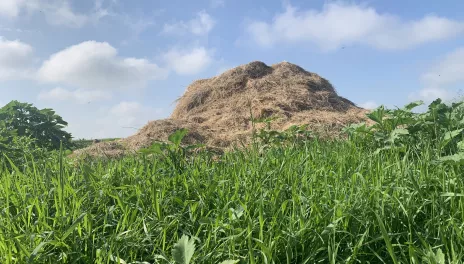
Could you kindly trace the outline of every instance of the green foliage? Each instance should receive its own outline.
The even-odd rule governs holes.
[[[464,258],[464,166],[458,162],[464,146],[459,105],[445,106],[435,102],[426,113],[411,113],[414,103],[401,110],[379,110],[370,116],[377,122],[371,127],[361,123],[347,128],[349,139],[333,141],[312,140],[304,127],[293,127],[277,140],[263,134],[258,143],[267,144],[266,148],[227,152],[217,163],[203,152],[190,156],[191,149],[181,143],[189,131],[181,130],[171,135],[168,143],[158,143],[143,151],[144,155],[127,157],[116,160],[87,160],[75,163],[53,152],[38,160],[26,157],[23,165],[12,170],[6,169],[9,159],[0,160],[0,263],[125,263],[129,264],[180,263],[230,264],[241,263],[461,263]]]
[[[171,143],[173,143],[175,148],[179,148],[183,138],[187,135],[188,131],[187,129],[182,129],[178,130],[169,136],[168,139]]]
[[[15,136],[10,138],[7,146],[2,150],[0,160],[6,161],[6,168],[12,169],[12,164],[18,168],[22,169],[31,166],[33,160],[44,160],[48,157],[53,156],[53,154],[45,149],[36,147],[36,139],[28,137],[17,137]],[[11,161],[11,164],[7,161]]]
[[[221,262],[221,264],[235,264],[239,263],[239,260],[228,260]]]
[[[432,250],[429,251],[427,255],[423,257],[423,262],[421,263],[434,264],[446,264],[445,257],[445,256],[440,248],[439,248],[435,254]]]
[[[193,150],[197,150],[205,146],[201,144],[194,144],[185,146],[181,144],[183,139],[188,133],[188,129],[180,129],[172,133],[168,138],[169,142],[155,142],[148,148],[141,149],[139,152],[145,155],[156,155],[168,161],[177,172],[182,172],[186,164],[187,155],[192,153]]]
[[[0,109],[0,142],[10,142],[14,136],[23,137],[31,137],[35,139],[34,144],[41,148],[51,149],[59,149],[62,141],[64,147],[70,147],[72,135],[62,130],[68,124],[64,120],[51,109],[38,109],[31,104],[18,102],[19,101],[12,101]]]
[[[267,146],[277,146],[281,145],[301,143],[305,140],[309,140],[312,139],[312,135],[307,129],[307,125],[294,125],[283,131],[280,131],[264,129],[259,130],[255,135],[255,136],[259,141],[260,144]]]
[[[193,239],[189,239],[188,236],[183,235],[179,241],[173,246],[172,253],[173,258],[176,263],[177,264],[189,264],[191,259],[192,259],[195,249],[195,244]]]
[[[292,144],[300,144],[306,141],[313,139],[311,132],[307,130],[308,125],[293,125],[285,130],[283,131],[271,130],[271,122],[277,119],[276,117],[267,117],[269,118],[257,119],[252,118],[253,128],[253,141],[260,146],[261,149],[265,149],[274,146],[282,146]],[[260,123],[264,123],[266,125],[265,128],[260,129],[256,132],[255,125]]]
[[[464,109],[462,103],[454,103],[450,106],[445,104],[439,98],[428,106],[428,110],[423,113],[415,113],[411,111],[416,107],[423,104],[421,101],[410,103],[401,109],[389,110],[381,106],[371,112],[367,116],[376,123],[369,127],[365,123],[354,124],[344,129],[349,136],[351,141],[358,145],[371,146],[375,148],[377,154],[383,151],[394,149],[403,153],[410,149],[421,149],[429,145],[433,145],[437,149],[436,154],[438,160],[445,161],[456,161],[461,155],[464,137]]]
[[[16,130],[12,129],[7,129],[5,122],[2,120],[0,120],[0,151],[6,152],[9,148],[9,145],[12,141],[13,139],[16,135]]]

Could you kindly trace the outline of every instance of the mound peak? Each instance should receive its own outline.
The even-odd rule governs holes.
[[[250,120],[250,112],[257,118],[267,117],[272,115],[284,118],[290,118],[301,111],[315,110],[345,112],[351,109],[359,109],[354,103],[338,95],[334,88],[329,81],[314,73],[309,72],[297,65],[287,62],[283,62],[269,66],[258,60],[229,70],[216,77],[195,81],[189,86],[183,96],[178,100],[177,106],[170,117],[174,119],[194,119],[217,126],[234,127]]]

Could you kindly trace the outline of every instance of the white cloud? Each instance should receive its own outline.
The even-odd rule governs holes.
[[[187,32],[191,33],[195,35],[207,35],[213,28],[216,22],[209,14],[204,11],[200,11],[195,18],[187,22],[181,21],[171,24],[165,24],[163,29],[163,33],[172,34],[176,34],[181,35]]]
[[[202,71],[206,69],[213,61],[212,55],[213,51],[208,50],[203,47],[198,47],[190,50],[181,50],[174,48],[164,54],[164,59],[168,64],[177,74],[182,75],[192,75],[197,74]]]
[[[132,101],[126,102],[128,101],[124,101],[112,107],[110,111],[111,113],[119,116],[132,115],[138,112],[142,109],[142,105],[140,103]]]
[[[96,123],[97,127],[93,136],[95,138],[118,137],[123,136],[123,137],[131,135],[137,132],[137,129],[141,128],[150,121],[162,118],[164,113],[163,109],[147,106],[135,101],[123,101],[113,106],[107,110],[98,118]]]
[[[422,81],[427,84],[435,86],[444,85],[450,85],[455,84],[460,82],[464,82],[464,47],[461,47],[450,53],[446,55],[432,68],[421,76]]]
[[[83,89],[130,89],[144,87],[147,81],[154,79],[163,79],[167,77],[168,71],[145,59],[129,58],[123,58],[118,56],[116,49],[106,42],[87,41],[67,48],[54,54],[46,61],[42,65],[38,72],[38,78],[44,82],[59,83],[74,86]]]
[[[438,98],[440,98],[445,101],[454,100],[459,96],[454,86],[464,84],[464,47],[461,47],[447,54],[441,58],[426,72],[420,78],[424,88],[416,92],[410,94],[409,99],[418,99],[423,100],[426,102],[430,102]]]
[[[451,95],[450,92],[445,89],[437,88],[424,88],[426,89],[422,89],[419,93],[420,98],[424,100],[425,101],[432,101],[438,98],[440,98],[443,100],[447,100],[451,99]]]
[[[252,40],[262,46],[272,46],[278,43],[314,43],[323,50],[328,51],[336,49],[346,45],[352,45],[356,44],[365,45],[384,50],[397,50],[409,48],[430,42],[452,38],[464,32],[464,22],[456,21],[430,14],[418,20],[403,20],[395,15],[378,13],[374,8],[363,5],[336,2],[325,4],[322,10],[312,10],[300,11],[289,5],[286,8],[285,12],[277,14],[271,22],[259,21],[254,21],[248,24],[246,28],[247,33],[251,36]]]
[[[2,16],[10,18],[14,18],[18,16],[23,9],[36,9],[38,5],[38,1],[34,0],[1,0],[0,3],[0,16]]]
[[[128,45],[132,42],[140,41],[139,36],[155,25],[155,17],[148,17],[141,15],[116,14],[115,17],[119,21],[123,21],[124,25],[129,29],[129,34],[128,38],[127,38],[122,41],[122,45]]]
[[[86,107],[81,107],[78,112],[62,104],[57,104],[52,107],[70,124],[66,129],[76,138],[85,138],[89,139],[96,138],[103,138],[126,137],[134,134],[151,120],[166,118],[169,114],[167,110],[150,106],[137,101],[116,101],[108,105],[107,102],[86,104]],[[48,102],[47,107],[51,104]]]
[[[4,1],[0,1],[0,15],[10,17],[14,17],[18,15],[20,10],[20,7],[24,1],[25,0],[2,0]]]
[[[12,79],[19,78],[28,78],[33,75],[31,65],[34,61],[33,54],[33,48],[29,45],[18,40],[12,40],[14,41],[7,40],[0,36],[0,80]]]
[[[152,19],[148,18],[142,18],[138,17],[136,20],[132,17],[126,16],[125,19],[125,23],[135,35],[135,38],[138,38],[141,33],[142,33],[150,27],[156,24],[154,22]]]
[[[443,100],[444,101],[448,101],[452,99],[455,95],[455,94],[447,89],[434,87],[427,87],[429,88],[424,88],[416,92],[411,93],[408,98],[412,101],[415,100],[422,100],[427,104],[439,98]]]
[[[126,127],[134,127],[139,128],[147,122],[151,120],[144,118],[144,116],[147,117],[146,113],[152,113],[148,115],[151,116],[154,114],[158,114],[160,111],[159,109],[155,109],[150,107],[144,106],[138,102],[132,101],[124,101],[114,106],[110,109],[109,114],[115,118],[116,122],[119,126]],[[143,124],[139,121],[145,122]]]
[[[111,98],[111,94],[107,91],[95,90],[83,90],[79,89],[75,90],[68,90],[58,87],[51,90],[45,91],[40,92],[38,96],[38,100],[49,101],[73,101],[82,104],[102,100],[107,100]]]
[[[143,108],[141,104],[137,102],[122,102],[117,105],[113,106],[110,110],[110,114],[116,117],[116,122],[119,126],[128,127],[137,126],[136,121],[138,120],[137,116],[143,112]]]
[[[18,28],[10,27],[6,27],[0,26],[0,31],[10,32],[21,33],[39,33],[42,31],[38,30],[33,30]]]
[[[44,15],[46,20],[49,24],[54,25],[73,27],[81,27],[93,21],[97,21],[108,14],[107,10],[102,8],[102,1],[97,0],[94,9],[93,9],[86,13],[77,13],[73,11],[69,0],[0,0],[0,16],[12,19],[19,17],[23,12],[34,13],[39,12]]]
[[[225,0],[211,0],[210,4],[212,8],[217,8],[226,6],[225,5]]]
[[[91,20],[91,16],[75,13],[71,8],[69,3],[64,0],[61,4],[57,5],[50,5],[45,8],[45,15],[48,23],[52,25],[74,27],[78,28],[83,26]]]
[[[358,105],[361,107],[369,110],[377,108],[379,105],[379,104],[373,101],[367,101]]]

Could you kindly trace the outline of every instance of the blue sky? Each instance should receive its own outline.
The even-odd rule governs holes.
[[[270,64],[286,61],[299,65],[328,79],[341,95],[364,107],[370,108],[383,104],[389,107],[401,106],[413,100],[431,101],[438,97],[449,101],[459,97],[464,78],[464,12],[464,1],[425,1],[373,0],[367,1],[225,0],[0,0],[0,105],[15,100],[32,103],[40,108],[49,107],[54,109],[69,122],[68,130],[77,138],[125,137],[134,133],[150,120],[168,117],[174,107],[174,102],[192,81],[213,76],[229,68],[257,60]]]

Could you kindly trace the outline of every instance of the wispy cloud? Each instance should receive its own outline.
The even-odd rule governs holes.
[[[80,13],[73,10],[69,1],[70,0],[54,0],[50,1],[44,0],[2,0],[0,3],[0,16],[9,18],[10,19],[16,19],[23,13],[38,13],[43,14],[47,22],[52,25],[59,26],[63,26],[79,28],[89,23],[96,22],[110,13],[103,6],[104,1],[100,0],[96,0],[94,8],[85,13]]]
[[[41,91],[38,96],[38,99],[42,101],[66,101],[75,102],[79,104],[84,104],[97,101],[103,100],[107,100],[111,99],[111,91],[93,90],[84,90],[80,89],[74,90],[69,90],[58,87],[53,89],[46,91]]]
[[[429,87],[422,89],[417,92],[414,92],[409,95],[409,99],[412,100],[422,100],[426,103],[432,102],[433,101],[439,98],[445,101],[447,101],[451,99],[453,99],[454,94],[448,90],[444,88],[434,87]]]
[[[225,2],[227,1],[224,0],[211,0],[210,5],[212,8],[216,8],[223,7],[225,6]]]
[[[121,14],[117,17],[121,17],[124,22],[124,23],[128,28],[130,32],[130,36],[129,38],[124,40],[123,43],[125,45],[129,44],[131,42],[135,41],[139,41],[139,36],[150,28],[156,25],[154,18],[150,17],[145,17],[140,15],[138,16],[129,15],[125,14],[123,15]]]
[[[171,23],[167,23],[164,25],[163,32],[167,34],[182,35],[188,33],[196,35],[206,35],[212,30],[216,23],[216,21],[205,11],[201,11],[196,14],[196,17],[186,22],[182,21]]]
[[[455,86],[462,86],[464,83],[464,47],[460,47],[452,51],[445,55],[437,61],[433,63],[433,66],[427,71],[421,75],[420,79],[424,88],[409,95],[409,99],[420,99],[429,102],[439,98],[446,100],[453,100],[459,96]]]
[[[446,55],[427,72],[422,75],[421,78],[424,83],[435,86],[440,86],[454,84],[460,82],[464,82],[464,46],[453,51]]]
[[[295,7],[288,5],[283,13],[279,13],[270,21],[251,21],[246,28],[246,33],[254,42],[262,46],[270,47],[280,43],[312,43],[325,51],[332,51],[346,45],[364,45],[383,50],[403,50],[427,43],[453,38],[460,34],[464,33],[464,22],[429,14],[417,20],[405,20],[392,14],[380,13],[372,7],[357,4],[337,2],[324,4],[323,10],[299,10]]]
[[[0,16],[10,18],[14,18],[18,17],[20,13],[24,11],[35,10],[39,7],[39,0],[31,0],[27,1],[23,0],[4,0],[0,1]]]

